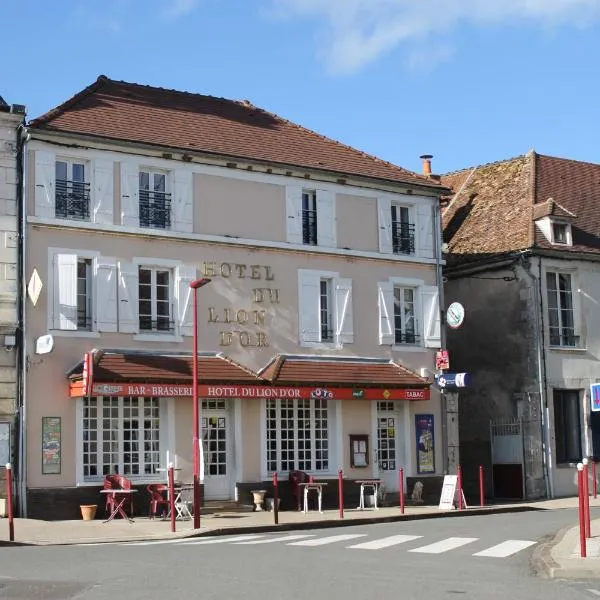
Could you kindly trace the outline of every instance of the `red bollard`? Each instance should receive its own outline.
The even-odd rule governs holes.
[[[171,531],[174,532],[176,531],[176,517],[175,502],[174,479],[174,468],[172,462],[168,466],[168,490],[170,511],[171,523]]]
[[[278,524],[278,485],[278,475],[276,471],[273,475],[273,502],[274,524]]]
[[[463,510],[463,506],[462,477],[462,469],[460,465],[458,465],[457,470],[457,483],[458,505],[458,510]]]
[[[597,477],[596,466],[596,462],[593,458],[592,462],[592,466],[593,484],[593,494],[595,500],[597,497]]]
[[[339,513],[339,518],[342,519],[344,518],[344,507],[343,484],[343,471],[340,469],[338,473],[338,491]]]
[[[585,519],[585,528],[586,538],[591,538],[590,508],[589,505],[589,478],[588,459],[584,457],[583,461],[583,489],[584,497]]]
[[[8,518],[9,530],[9,539],[11,542],[14,541],[14,525],[13,502],[13,495],[12,472],[12,468],[10,463],[7,463],[6,465],[7,505]]]
[[[401,514],[404,514],[405,510],[404,486],[404,472],[403,468],[399,468],[399,490],[400,510]]]
[[[585,510],[583,492],[583,463],[577,464],[578,478],[579,511],[579,521],[580,543],[580,557],[586,557],[586,547],[585,524]]]
[[[479,479],[480,501],[480,505],[482,508],[485,504],[484,483],[484,472],[483,467],[481,464],[479,467]]]

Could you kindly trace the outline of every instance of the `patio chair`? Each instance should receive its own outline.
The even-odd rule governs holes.
[[[114,474],[104,476],[104,489],[113,489],[117,490],[122,489],[132,489],[132,482],[122,475]],[[111,513],[115,506],[115,499],[112,494],[106,494],[105,511],[107,515]],[[134,509],[133,498],[131,496],[125,500],[123,507],[125,512],[129,512],[129,516],[133,517]]]
[[[165,484],[149,484],[146,488],[150,496],[149,503],[149,518],[154,518],[161,507],[161,516],[165,516],[168,512],[169,508],[169,499],[164,496],[164,492],[168,492],[168,486]]]

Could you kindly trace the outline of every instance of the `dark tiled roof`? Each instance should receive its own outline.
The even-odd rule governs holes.
[[[560,205],[552,198],[548,198],[545,202],[533,205],[533,219],[536,220],[548,216],[555,216],[569,220],[576,218],[576,215]]]
[[[174,354],[162,353],[101,350],[95,353],[94,371],[93,375],[94,381],[105,382],[136,382],[141,383],[164,382],[181,384],[192,383],[193,360],[191,354]],[[204,382],[214,382],[231,383],[235,382],[256,383],[261,382],[256,374],[219,353],[200,353],[198,360],[198,378]],[[68,377],[73,380],[81,379],[83,370],[83,360],[67,373]]]
[[[278,355],[258,373],[261,377],[275,384],[282,385],[320,385],[343,386],[396,387],[428,387],[431,382],[408,369],[392,361],[385,359],[346,358],[318,356]]]
[[[316,170],[419,185],[441,189],[440,183],[425,176],[414,173],[325,137],[257,107],[246,101],[238,101],[111,80],[101,75],[95,82],[66,102],[31,122],[31,128],[72,133],[183,150],[187,152],[205,152],[222,156],[261,161],[266,163],[302,167]]]

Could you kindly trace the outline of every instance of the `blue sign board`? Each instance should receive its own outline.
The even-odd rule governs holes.
[[[590,388],[591,396],[591,411],[596,412],[600,411],[600,384],[591,384]]]
[[[471,375],[467,373],[443,373],[436,376],[437,383],[440,388],[447,389],[452,389],[468,387],[471,385]]]

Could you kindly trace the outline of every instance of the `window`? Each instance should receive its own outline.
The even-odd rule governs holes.
[[[394,289],[394,344],[416,344],[420,339],[416,319],[415,301],[416,291],[414,288],[395,286]]]
[[[293,470],[312,471],[329,471],[329,429],[328,408],[327,399],[294,400],[282,399],[268,399],[266,406],[267,457],[267,471],[272,472],[288,472]]]
[[[139,176],[139,211],[140,227],[163,229],[167,229],[171,227],[171,194],[167,193],[166,188],[166,173],[147,171],[140,171]]]
[[[304,244],[317,245],[317,199],[315,191],[303,191],[302,196],[302,236]]]
[[[580,390],[555,390],[553,394],[554,408],[554,422],[556,453],[556,463],[575,463],[580,461],[582,457],[580,416]]]
[[[90,220],[90,184],[86,180],[86,165],[80,162],[76,162],[57,160],[55,164],[55,214],[56,218],[80,220]]]
[[[408,207],[391,204],[392,249],[394,254],[413,254],[415,251],[415,224],[410,222],[410,211]]]
[[[552,223],[553,244],[568,244],[568,225],[561,223]]]
[[[93,480],[108,474],[115,473],[133,477],[152,477],[157,475],[160,464],[160,399],[153,397],[94,397],[83,399],[83,471],[84,479]]]
[[[171,270],[159,268],[139,267],[139,330],[149,332],[174,332],[174,323],[172,315],[171,290]]]
[[[575,347],[579,344],[579,336],[575,336],[574,321],[574,313],[572,291],[572,274],[555,272],[547,272],[546,277],[550,341],[550,346]]]
[[[90,259],[78,258],[77,263],[77,329],[90,331],[92,327],[92,284],[91,277],[92,267]]]
[[[331,297],[332,279],[321,279],[320,284],[320,304],[319,308],[320,318],[321,341],[326,342],[333,342],[332,315]]]

